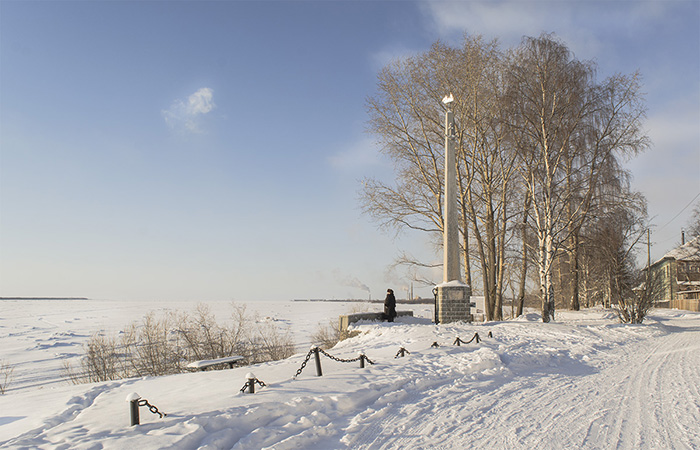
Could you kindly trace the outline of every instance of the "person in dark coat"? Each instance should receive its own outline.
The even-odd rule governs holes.
[[[388,322],[393,322],[396,315],[396,300],[392,289],[387,289],[387,295],[384,302],[384,315]]]

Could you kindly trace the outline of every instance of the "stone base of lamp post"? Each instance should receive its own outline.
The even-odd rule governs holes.
[[[470,304],[471,290],[469,286],[459,281],[451,281],[437,285],[437,311],[436,316],[438,323],[446,323],[462,321],[469,322],[473,322],[473,317],[470,311]]]

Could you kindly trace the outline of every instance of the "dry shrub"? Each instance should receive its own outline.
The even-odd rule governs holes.
[[[251,338],[251,343],[256,350],[251,357],[256,362],[271,361],[285,359],[291,356],[295,353],[295,348],[290,328],[288,326],[283,332],[275,323],[267,321],[257,321],[253,336]]]
[[[640,271],[627,283],[620,282],[616,279],[617,295],[617,300],[616,311],[621,323],[641,324],[648,313],[654,305],[654,299],[660,297],[663,290],[663,282],[659,272]]]
[[[217,323],[208,306],[200,303],[192,314],[172,312],[157,317],[152,311],[140,321],[132,323],[116,337],[108,337],[99,333],[92,336],[85,346],[85,354],[80,362],[80,369],[74,370],[69,363],[64,362],[64,377],[75,383],[103,381],[140,376],[157,376],[184,372],[189,361],[216,359],[234,355],[243,356],[248,364],[287,358],[295,352],[290,330],[282,331],[273,323],[256,323],[246,314],[245,306],[233,305],[232,321],[225,324]]]
[[[8,363],[4,361],[0,361],[0,395],[3,395],[6,391],[9,385],[13,379],[13,375],[14,367]]]
[[[339,324],[337,321],[330,320],[327,324],[319,323],[318,327],[311,337],[312,341],[312,344],[326,350],[335,346],[341,339],[341,332]]]
[[[340,341],[354,337],[360,334],[360,332],[356,330],[352,331],[344,331],[341,329],[339,320],[330,320],[325,324],[319,324],[316,330],[311,337],[313,345],[315,345],[323,349],[329,349],[335,346]]]

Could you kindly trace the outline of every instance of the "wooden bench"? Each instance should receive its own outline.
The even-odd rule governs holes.
[[[208,368],[214,366],[222,364],[228,364],[230,368],[234,368],[234,364],[244,359],[244,357],[235,355],[232,356],[210,360],[204,360],[196,361],[189,363],[186,367],[189,369],[204,371]]]

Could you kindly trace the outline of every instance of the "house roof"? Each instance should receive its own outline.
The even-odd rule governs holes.
[[[671,259],[687,261],[700,261],[700,235],[685,244],[674,249],[670,251],[663,256],[660,261],[666,259]]]

